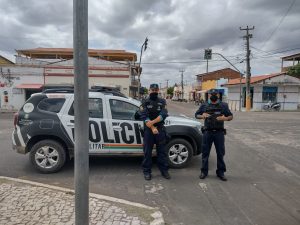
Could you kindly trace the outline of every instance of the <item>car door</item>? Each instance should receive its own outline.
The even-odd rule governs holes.
[[[108,116],[110,120],[109,124],[111,127],[110,131],[114,137],[115,142],[107,145],[109,147],[112,154],[123,154],[121,153],[130,154],[134,154],[136,153],[141,154],[143,151],[143,139],[141,133],[141,129],[143,129],[143,122],[141,121],[135,120],[135,114],[139,107],[128,100],[124,98],[120,98],[113,96],[109,97],[111,98],[107,98],[106,103],[108,112]]]
[[[109,136],[109,129],[110,127],[108,123],[107,116],[107,111],[102,98],[99,97],[95,98],[89,98],[89,104],[88,102],[89,108],[89,154],[102,154],[110,152],[109,148],[105,148],[105,144],[109,143],[114,142]],[[62,122],[70,138],[74,141],[74,105],[73,100],[70,104],[69,108],[63,117]]]

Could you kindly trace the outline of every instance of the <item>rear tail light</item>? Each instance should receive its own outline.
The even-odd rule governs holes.
[[[18,118],[19,114],[17,113],[15,113],[14,116],[14,125],[15,129],[18,121]]]

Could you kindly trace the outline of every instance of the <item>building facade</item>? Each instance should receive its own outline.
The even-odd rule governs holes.
[[[40,92],[47,87],[58,86],[68,86],[72,87],[74,84],[74,62],[72,58],[72,49],[49,49],[37,48],[39,49],[17,50],[16,63],[13,63],[1,56],[0,73],[0,108],[3,110],[18,110],[33,93]],[[88,73],[89,79],[89,87],[96,86],[100,86],[113,87],[118,89],[124,94],[128,96],[136,96],[137,86],[136,78],[138,69],[135,63],[136,57],[136,53],[129,53],[123,50],[89,50],[89,69]],[[107,59],[116,60],[120,61],[110,61]]]
[[[269,102],[273,103],[277,102],[281,104],[281,110],[287,111],[290,110],[298,110],[300,106],[300,79],[288,75],[284,73],[276,73],[278,74],[273,74],[251,77],[250,85],[251,95],[251,105],[252,111],[263,111],[263,106]],[[238,110],[240,102],[240,90],[239,79],[234,79],[223,85],[228,88],[228,92],[227,101],[229,106],[231,110]],[[241,107],[244,108],[245,106],[246,89],[245,84],[245,78],[242,81],[241,103]]]

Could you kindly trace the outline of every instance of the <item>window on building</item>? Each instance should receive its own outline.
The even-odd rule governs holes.
[[[276,102],[277,100],[277,94],[278,88],[276,87],[263,87],[262,100],[263,102],[267,102],[271,101],[272,102]]]
[[[120,100],[110,99],[110,104],[112,119],[127,120],[134,120],[134,116],[136,112],[139,108],[136,106],[132,104]]]
[[[65,101],[65,99],[63,98],[45,98],[39,102],[38,107],[40,110],[52,112],[56,113],[60,112],[61,109]]]
[[[102,99],[98,98],[90,98],[88,103],[89,111],[89,117],[92,118],[103,118],[103,106]],[[72,116],[74,116],[74,103],[73,103],[70,109],[68,114]]]

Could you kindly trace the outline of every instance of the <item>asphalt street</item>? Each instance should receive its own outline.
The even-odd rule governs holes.
[[[234,112],[234,120],[225,124],[227,128],[226,144],[227,182],[222,182],[215,176],[216,162],[216,155],[214,149],[211,151],[209,176],[204,180],[199,179],[201,156],[194,157],[190,165],[184,169],[170,170],[172,180],[166,180],[161,177],[156,166],[153,172],[153,180],[146,182],[142,176],[141,165],[142,158],[116,157],[98,157],[90,158],[90,191],[96,193],[138,202],[159,208],[163,212],[167,224],[182,224],[193,225],[200,224],[207,225],[232,224],[287,225],[300,225],[300,217],[300,112]],[[70,160],[60,173],[52,174],[41,174],[34,170],[29,161],[29,156],[18,154],[11,149],[11,134],[13,127],[13,121],[12,114],[1,113],[0,118],[0,176],[6,176],[25,179],[69,188],[73,188],[73,174],[74,162]],[[171,114],[176,115],[183,114],[192,118],[197,107],[190,103],[179,103],[169,102],[168,108]]]

